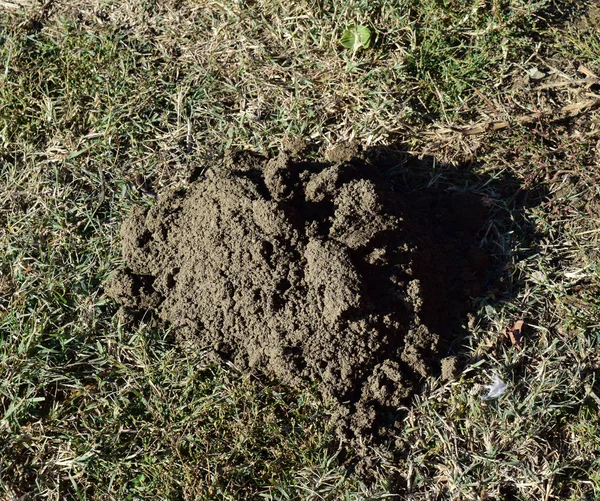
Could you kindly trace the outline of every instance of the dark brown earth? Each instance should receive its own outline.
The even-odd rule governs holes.
[[[241,370],[269,374],[295,387],[306,380],[316,381],[325,401],[334,409],[342,436],[364,439],[377,438],[428,374],[455,375],[458,368],[455,356],[442,360],[452,339],[451,316],[463,313],[469,297],[479,295],[488,256],[474,245],[474,239],[486,218],[486,212],[477,196],[435,192],[417,196],[395,191],[375,166],[362,158],[350,158],[339,149],[324,163],[294,160],[287,153],[270,160],[248,154],[239,155],[209,169],[205,176],[183,189],[163,193],[149,210],[136,206],[121,228],[123,255],[126,266],[109,284],[108,291],[128,312],[152,312],[173,326],[181,342],[231,360]]]

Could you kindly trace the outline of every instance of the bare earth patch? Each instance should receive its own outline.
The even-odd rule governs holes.
[[[419,388],[421,378],[439,371],[450,333],[445,327],[449,312],[457,313],[467,296],[479,293],[486,254],[471,244],[485,218],[485,209],[476,196],[439,194],[437,198],[392,192],[376,168],[360,158],[338,158],[337,164],[294,161],[287,153],[270,160],[244,153],[208,171],[206,177],[191,184],[190,188],[169,191],[149,211],[137,206],[120,231],[127,270],[115,275],[108,292],[130,311],[151,310],[174,327],[181,341],[230,359],[242,370],[261,371],[296,386],[306,379],[317,381],[324,399],[334,408],[342,435],[353,438],[381,438],[401,405]]]

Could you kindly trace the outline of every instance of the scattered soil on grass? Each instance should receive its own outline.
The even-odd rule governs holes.
[[[135,207],[122,227],[121,236],[125,270],[117,273],[107,290],[128,312],[153,312],[174,327],[180,341],[231,360],[241,370],[263,372],[296,386],[306,379],[316,381],[325,401],[335,410],[341,433],[347,437],[374,439],[382,435],[426,375],[439,372],[452,334],[452,317],[463,312],[470,296],[479,295],[487,267],[487,254],[475,246],[475,238],[486,218],[486,210],[478,196],[437,191],[417,195],[394,190],[374,164],[339,149],[324,163],[300,160],[286,153],[271,159],[241,153],[216,165],[188,187],[161,194],[151,209]],[[444,377],[456,371],[456,360],[444,362]]]

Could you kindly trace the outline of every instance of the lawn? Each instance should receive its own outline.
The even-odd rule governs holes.
[[[499,499],[590,500],[600,498],[600,276],[600,10],[594,2],[551,0],[297,0],[123,0],[23,2],[0,0],[0,500],[252,500]],[[493,209],[481,243],[494,251],[499,287],[476,299],[460,331],[468,333],[457,348],[468,360],[459,376],[449,382],[432,375],[405,409],[395,442],[374,451],[373,467],[367,475],[354,471],[353,453],[337,438],[313,382],[294,389],[272,379],[242,374],[229,364],[216,365],[177,344],[172,333],[148,319],[135,326],[124,324],[104,290],[105,281],[122,265],[118,229],[133,205],[155,203],[138,181],[142,179],[157,192],[185,184],[226,153],[243,149],[271,156],[296,137],[304,141],[312,158],[324,157],[334,145],[350,142],[403,157],[403,176],[417,170],[429,186],[478,192]],[[368,48],[346,49],[339,40],[351,25],[367,26],[372,37]],[[496,373],[509,386],[497,401],[480,398]],[[522,348],[511,342],[506,330],[524,318]]]

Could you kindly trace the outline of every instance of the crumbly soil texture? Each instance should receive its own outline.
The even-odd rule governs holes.
[[[439,373],[448,348],[453,315],[461,313],[470,296],[478,295],[487,256],[473,244],[485,218],[484,207],[474,195],[449,195],[445,193],[412,194],[395,188],[373,163],[358,157],[330,156],[330,161],[320,163],[283,154],[271,159],[241,153],[214,165],[201,177],[185,187],[160,194],[152,208],[135,207],[122,227],[121,236],[125,269],[117,273],[106,288],[127,313],[148,314],[148,310],[172,326],[182,343],[229,360],[240,370],[270,375],[294,386],[313,380],[336,416],[341,435],[363,440],[379,437],[392,425],[399,408],[407,403],[427,375]]]

